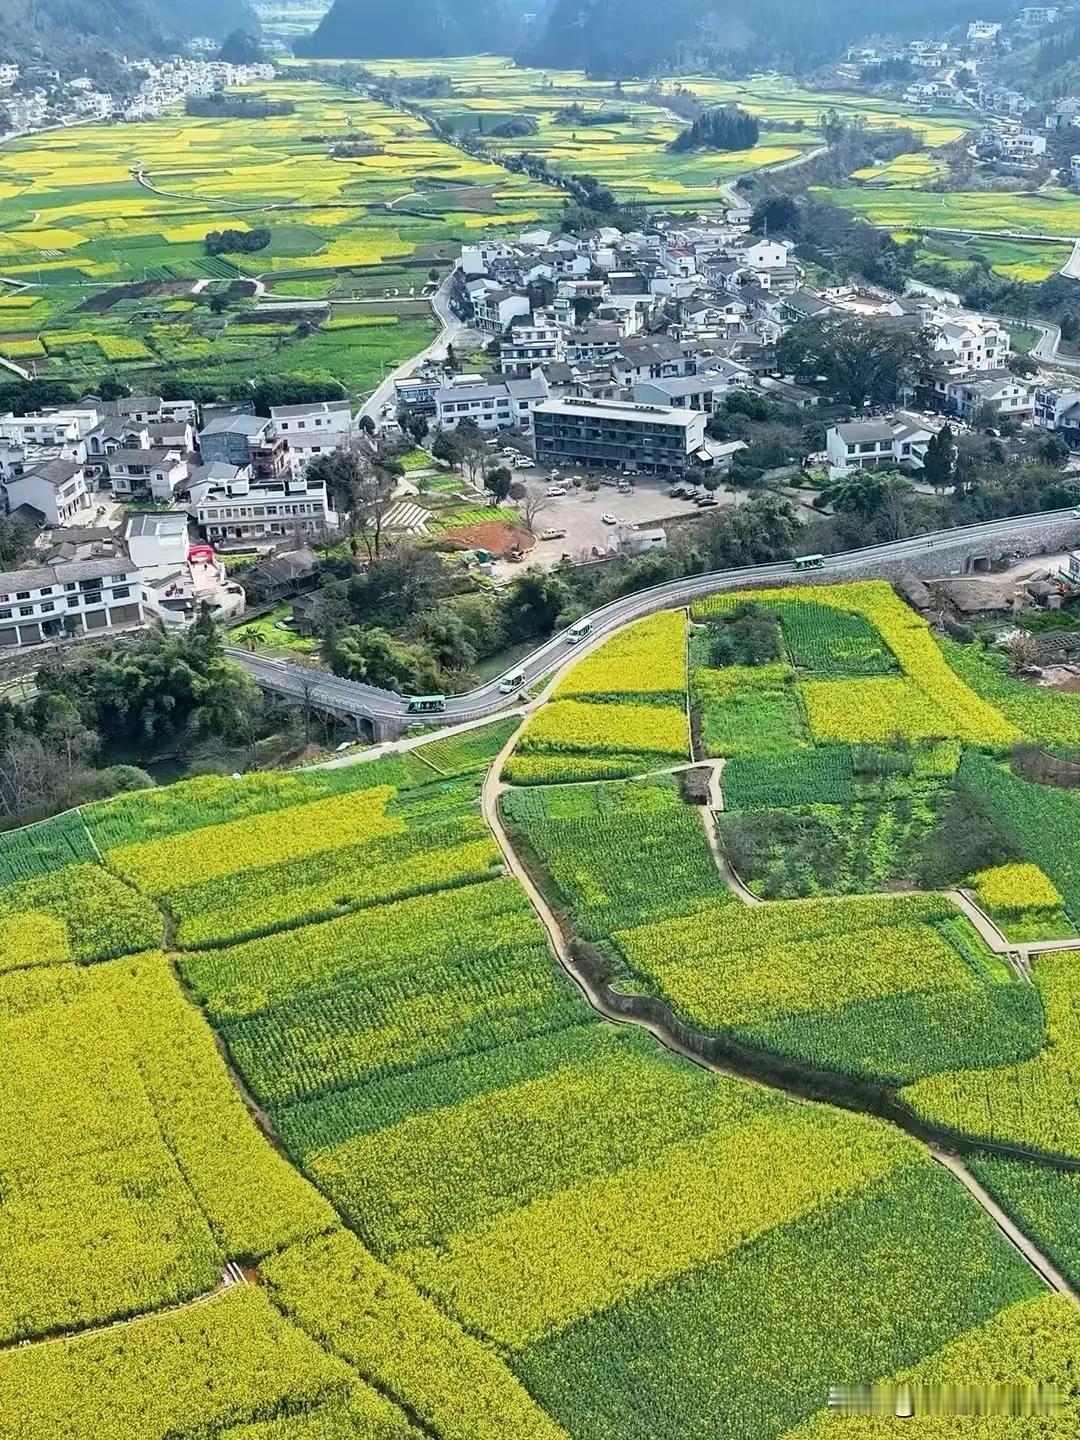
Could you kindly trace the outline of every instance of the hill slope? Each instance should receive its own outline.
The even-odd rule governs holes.
[[[431,0],[415,0],[406,8],[387,0],[336,0],[315,31],[295,42],[296,54],[322,58],[421,58],[503,51],[517,47],[525,28],[518,0]]]
[[[3,26],[0,32],[0,56],[23,62],[38,59],[64,68],[85,53],[88,41],[92,49],[102,49],[134,57],[159,55],[179,50],[186,39],[202,34],[221,37],[238,27],[257,29],[257,20],[247,0],[187,0],[182,11],[169,0],[3,0]]]
[[[540,38],[527,58],[542,65],[583,66],[595,74],[646,75],[674,64],[729,66],[743,70],[770,67],[805,70],[839,53],[853,42],[870,34],[916,35],[979,17],[1002,18],[1005,8],[1001,0],[947,0],[944,7],[929,0],[888,0],[869,8],[859,0],[760,0],[754,6],[736,9],[725,0],[673,0],[661,7],[652,0],[555,0]]]

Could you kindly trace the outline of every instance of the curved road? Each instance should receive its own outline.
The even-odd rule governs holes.
[[[406,721],[409,717],[406,699],[398,694],[231,647],[229,652],[264,689],[308,700],[310,704],[369,720]],[[590,643],[634,619],[664,608],[685,603],[719,590],[792,579],[792,563],[785,561],[683,577],[621,598],[582,618],[591,624]],[[865,568],[879,561],[893,561],[924,556],[927,550],[964,539],[993,541],[1014,536],[1024,540],[1036,532],[1074,522],[1080,534],[1080,515],[1070,509],[980,523],[827,557],[825,577]],[[481,718],[511,704],[513,699],[499,692],[499,677],[464,694],[448,697],[445,711],[440,713],[447,724]],[[506,674],[524,673],[524,685],[530,685],[559,667],[570,655],[565,629],[546,641]],[[806,580],[812,584],[823,572],[806,572]],[[424,718],[439,723],[439,715]]]

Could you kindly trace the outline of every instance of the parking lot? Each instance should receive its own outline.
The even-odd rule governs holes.
[[[620,534],[628,528],[650,527],[669,519],[714,512],[700,509],[690,501],[670,497],[670,482],[660,477],[631,477],[633,488],[629,493],[619,493],[615,485],[601,485],[599,490],[591,491],[569,485],[567,495],[548,498],[547,492],[552,483],[546,474],[534,470],[517,472],[514,477],[525,482],[531,494],[542,496],[541,509],[533,523],[538,537],[547,530],[564,530],[566,535],[550,540],[539,540],[528,556],[529,563],[553,565],[566,553],[576,560],[593,557],[594,552],[605,554],[617,547]],[[732,503],[735,498],[720,488],[714,493],[719,507]],[[603,522],[603,515],[612,515],[618,523],[614,525]]]

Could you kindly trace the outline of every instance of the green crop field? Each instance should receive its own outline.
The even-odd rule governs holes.
[[[414,305],[433,268],[444,274],[460,243],[484,229],[521,226],[548,213],[553,195],[489,161],[475,160],[433,137],[424,123],[357,94],[313,82],[275,82],[258,86],[255,94],[295,103],[295,113],[261,119],[205,119],[173,112],[156,120],[121,126],[94,125],[40,134],[8,145],[0,156],[0,275],[9,283],[0,299],[0,354],[34,363],[38,373],[89,379],[108,367],[148,385],[164,370],[227,380],[269,374],[332,376],[358,391],[370,390],[395,364],[424,347],[433,332],[424,304]],[[263,277],[275,295],[319,299],[339,292],[389,300],[386,312],[352,310],[371,324],[308,334],[301,315],[253,326],[250,309],[217,316],[192,286],[228,282],[246,276]],[[203,238],[214,229],[248,230],[269,226],[272,242],[260,252],[207,255]],[[335,157],[338,145],[358,153]]]
[[[835,108],[843,117],[863,116],[870,126],[909,125],[928,147],[948,143],[972,127],[970,117],[958,113],[922,114],[880,98],[808,91],[777,75],[756,76],[745,82],[727,82],[699,74],[679,77],[654,90],[589,80],[582,72],[537,69],[515,65],[500,57],[478,56],[441,61],[436,68],[454,84],[452,95],[425,100],[423,105],[451,130],[485,137],[492,153],[526,153],[543,157],[555,172],[587,172],[612,188],[620,199],[693,206],[715,197],[718,184],[748,172],[791,162],[821,143],[820,119],[824,111]],[[666,148],[682,126],[664,103],[664,94],[679,85],[691,88],[705,103],[738,104],[760,118],[762,134],[758,144],[750,151],[670,153]],[[368,61],[369,68],[382,76],[408,78],[432,72],[431,62],[411,60]],[[501,122],[524,117],[537,123],[536,134],[502,138],[497,133]],[[927,177],[936,171],[935,162],[921,155],[907,158],[928,166]],[[575,105],[581,109],[584,118],[560,113]]]
[[[0,1440],[205,1440],[613,1440],[830,1440],[829,1387],[902,1379],[1017,1378],[1067,1386],[1052,1438],[1074,1433],[1080,1326],[974,1196],[901,1124],[859,1112],[866,1081],[924,1123],[1035,1157],[975,1156],[970,1165],[1034,1243],[1075,1276],[1076,1185],[1038,1156],[1080,1157],[1072,1103],[1078,961],[1068,952],[1040,954],[1028,980],[974,929],[950,887],[961,882],[1002,925],[1079,917],[1069,792],[1047,792],[1008,771],[1010,742],[1065,721],[1050,697],[1029,704],[934,635],[880,583],[756,593],[753,603],[778,615],[778,653],[761,665],[713,666],[710,634],[734,603],[729,595],[646,618],[570,658],[549,699],[533,711],[344,767],[197,779],[119,796],[2,837],[0,882]],[[729,827],[827,814],[833,842],[787,846],[784,894],[753,905],[732,870]],[[937,854],[951,804],[999,850],[936,888],[900,870]],[[769,1085],[753,1057],[829,1074],[852,1089],[848,1109],[801,1101]],[[702,1039],[738,1045],[739,1065],[718,1074],[673,1052],[654,1016],[660,998]],[[565,966],[585,965],[632,1016],[647,1003],[653,1032],[605,1020],[553,953],[547,922],[563,929]],[[682,775],[717,739],[738,734],[710,788]],[[790,727],[751,721],[768,699],[787,706]],[[876,717],[896,684],[905,736]],[[509,862],[525,864],[544,898],[536,906]],[[489,767],[512,744],[501,780]]]
[[[762,120],[761,142],[750,151],[671,153],[668,147],[681,125],[664,103],[665,90],[627,87],[624,94],[574,71],[542,72],[484,55],[444,62],[454,93],[423,102],[446,130],[483,140],[488,155],[480,159],[438,139],[422,119],[314,78],[279,79],[252,87],[252,93],[295,104],[294,113],[260,119],[192,117],[174,112],[152,121],[41,133],[5,146],[0,164],[0,354],[39,373],[88,383],[108,369],[148,389],[164,374],[229,383],[268,374],[340,380],[355,392],[369,392],[387,371],[426,345],[432,330],[420,295],[431,271],[444,275],[461,244],[481,234],[515,230],[556,216],[560,193],[499,163],[522,150],[544,158],[555,173],[591,173],[625,199],[698,209],[741,173],[790,163],[820,144],[822,111],[863,116],[871,126],[908,124],[929,148],[957,138],[970,123],[966,116],[915,113],[880,98],[813,93],[772,75],[737,83],[693,75],[682,81],[708,101],[742,104]],[[352,307],[336,309],[330,327],[311,332],[303,314],[270,311],[262,324],[248,299],[217,315],[211,305],[212,291],[244,277],[261,279],[269,298],[385,301],[361,315],[371,325],[348,324]],[[915,192],[903,187],[935,175],[938,164],[925,149],[900,158],[879,178],[894,209]],[[258,251],[207,254],[204,241],[211,230],[270,228],[270,243]],[[389,76],[426,73],[425,62],[385,61],[371,67]],[[499,137],[499,124],[524,118],[536,123],[535,135]],[[876,192],[852,189],[856,208]],[[1065,199],[1056,232],[1068,229]]]

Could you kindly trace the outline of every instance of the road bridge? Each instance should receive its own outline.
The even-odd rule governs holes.
[[[913,575],[924,579],[984,569],[1007,557],[1060,551],[1080,544],[1080,510],[1069,509],[990,521],[828,556],[825,571],[794,572],[789,561],[749,566],[682,577],[618,599],[582,618],[592,625],[591,640],[614,631],[631,621],[668,607],[686,604],[716,591],[756,586],[800,584]],[[290,697],[368,730],[375,740],[391,739],[422,718],[408,713],[406,697],[389,691],[235,648],[228,651],[265,690]],[[465,693],[449,697],[441,716],[422,716],[423,722],[454,724],[492,715],[515,701],[499,691],[500,676]],[[570,655],[566,630],[544,642],[506,673],[523,673],[528,686],[554,672]]]

